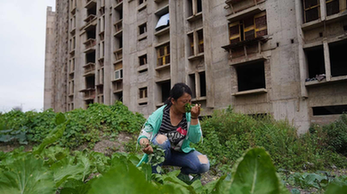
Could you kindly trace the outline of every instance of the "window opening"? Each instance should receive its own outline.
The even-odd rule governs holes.
[[[247,40],[251,40],[255,38],[260,37],[267,35],[267,29],[266,12],[262,12],[251,17],[232,23],[229,24],[229,38],[230,44],[231,44]]]
[[[139,0],[139,5],[140,5],[148,0]]]
[[[315,79],[317,75],[325,74],[324,52],[322,44],[321,46],[316,47],[308,49],[305,50],[306,57],[308,66],[309,73],[309,77],[310,81],[316,80]]]
[[[147,64],[147,54],[143,55],[139,57],[139,62],[140,66]]]
[[[327,0],[326,2],[327,16],[333,15],[334,14],[339,13],[339,0]]]
[[[121,102],[123,102],[123,97],[122,92],[118,92],[120,93],[117,93],[113,96],[115,96],[115,100],[117,100]]]
[[[194,38],[193,33],[189,34],[188,33],[188,37],[190,46],[190,51],[189,55],[192,56],[193,56],[195,52],[194,51]]]
[[[140,88],[140,99],[147,98],[147,87],[143,88]]]
[[[161,66],[167,64],[171,63],[170,62],[170,45],[168,44],[166,44],[158,48],[157,49],[157,66]]]
[[[90,76],[86,77],[86,84],[87,88],[95,88],[95,76]]]
[[[171,83],[169,80],[168,82],[162,83],[161,86],[161,92],[162,102],[165,102],[170,96]]]
[[[347,113],[347,105],[337,105],[335,106],[324,106],[316,107],[312,107],[313,113],[314,116],[321,115],[329,115],[340,114]]]
[[[196,87],[195,74],[190,74],[189,77],[189,84],[191,88],[192,92],[192,97],[193,99],[196,98]]]
[[[320,0],[303,0],[304,14],[304,22],[309,22],[315,20],[317,20],[320,16]]]
[[[96,15],[96,6],[91,7],[93,8],[87,9],[87,13],[88,17],[90,15]]]
[[[202,1],[201,0],[197,0],[197,13],[203,12],[202,11]]]
[[[96,37],[96,32],[95,27],[94,29],[90,30],[87,31],[87,40],[90,39],[95,39]]]
[[[164,28],[169,26],[170,16],[169,18],[169,13],[165,13],[167,14],[162,15],[158,21],[156,26],[155,29],[156,30],[158,31]]]
[[[205,97],[206,95],[206,79],[205,72],[199,72],[200,82],[200,95],[201,97]]]
[[[140,25],[139,28],[139,33],[140,35],[146,33],[147,31],[147,27],[145,22],[144,24]]]
[[[202,29],[198,31],[197,30],[198,42],[198,53],[203,53],[204,51],[204,42],[203,35],[203,31]]]
[[[103,94],[103,86],[101,85],[97,87],[98,93],[99,94]]]
[[[86,63],[95,63],[95,51],[90,52],[92,53],[87,53],[86,56]]]
[[[193,7],[192,0],[188,0],[188,17],[193,15]]]
[[[94,100],[86,100],[86,105],[88,109],[89,107],[89,105],[94,103]]]
[[[188,11],[188,17],[193,16],[191,15],[196,15],[198,13],[202,12],[202,1],[200,0],[189,0],[187,1]]]
[[[345,58],[347,47],[347,40],[343,40],[345,41],[341,41],[334,43],[329,44],[330,66],[331,64],[331,74],[334,78],[334,76],[338,76],[347,75],[347,69],[346,56]]]
[[[266,88],[265,83],[265,79],[264,62],[262,61],[263,62],[259,62],[252,64],[243,65],[236,67],[237,72],[238,86],[238,90],[239,92],[249,90],[257,89],[262,88]]]

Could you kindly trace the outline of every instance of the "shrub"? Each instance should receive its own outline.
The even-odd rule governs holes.
[[[323,126],[323,130],[327,135],[327,143],[332,150],[345,156],[347,156],[347,115],[343,114],[339,119],[329,125]]]
[[[212,167],[216,168],[220,168],[220,164],[233,164],[237,158],[241,156],[243,152],[249,148],[260,146],[265,148],[270,154],[277,168],[283,168],[289,170],[298,170],[302,169],[309,170],[313,170],[321,168],[334,166],[342,167],[346,167],[346,160],[343,156],[336,153],[326,147],[328,134],[318,127],[313,127],[309,130],[314,133],[308,133],[298,137],[296,128],[292,126],[286,121],[277,121],[270,116],[256,117],[252,117],[247,115],[234,113],[229,109],[227,110],[218,110],[214,112],[211,118],[204,119],[201,123],[202,129],[204,136],[204,141],[195,146],[200,152],[208,155]],[[340,140],[344,137],[339,136]],[[341,129],[340,127],[340,133],[343,133]],[[339,126],[342,125],[340,121]]]

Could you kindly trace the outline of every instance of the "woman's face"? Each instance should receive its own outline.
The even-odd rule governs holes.
[[[174,106],[176,110],[182,113],[185,113],[185,104],[187,103],[191,103],[191,95],[187,94],[189,93],[184,93],[183,95],[176,100],[175,99],[171,99],[172,105],[173,106]]]

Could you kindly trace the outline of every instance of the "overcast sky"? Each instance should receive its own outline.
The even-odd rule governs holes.
[[[0,0],[0,41],[1,39],[0,49],[0,112],[6,112],[10,110],[14,107],[22,107],[23,111],[33,110],[42,111],[43,107],[44,75],[45,45],[46,10],[47,6],[51,6],[55,11],[55,0]]]

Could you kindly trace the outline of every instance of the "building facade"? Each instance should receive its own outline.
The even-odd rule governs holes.
[[[263,114],[271,114],[277,119],[286,119],[297,127],[300,133],[307,131],[311,123],[326,123],[334,120],[347,109],[347,61],[343,56],[347,49],[347,21],[346,0],[196,0],[56,0],[55,35],[54,44],[50,44],[51,39],[47,39],[46,44],[53,45],[53,53],[46,50],[46,78],[52,77],[52,80],[46,79],[45,90],[52,92],[45,96],[45,109],[52,108],[56,111],[67,111],[77,108],[85,108],[91,103],[113,104],[117,100],[121,100],[130,110],[139,112],[147,116],[162,105],[169,95],[170,88],[177,82],[183,82],[189,85],[193,91],[192,102],[202,104],[203,110],[202,115],[210,115],[216,109],[223,109],[231,106],[234,111],[252,115]]]

